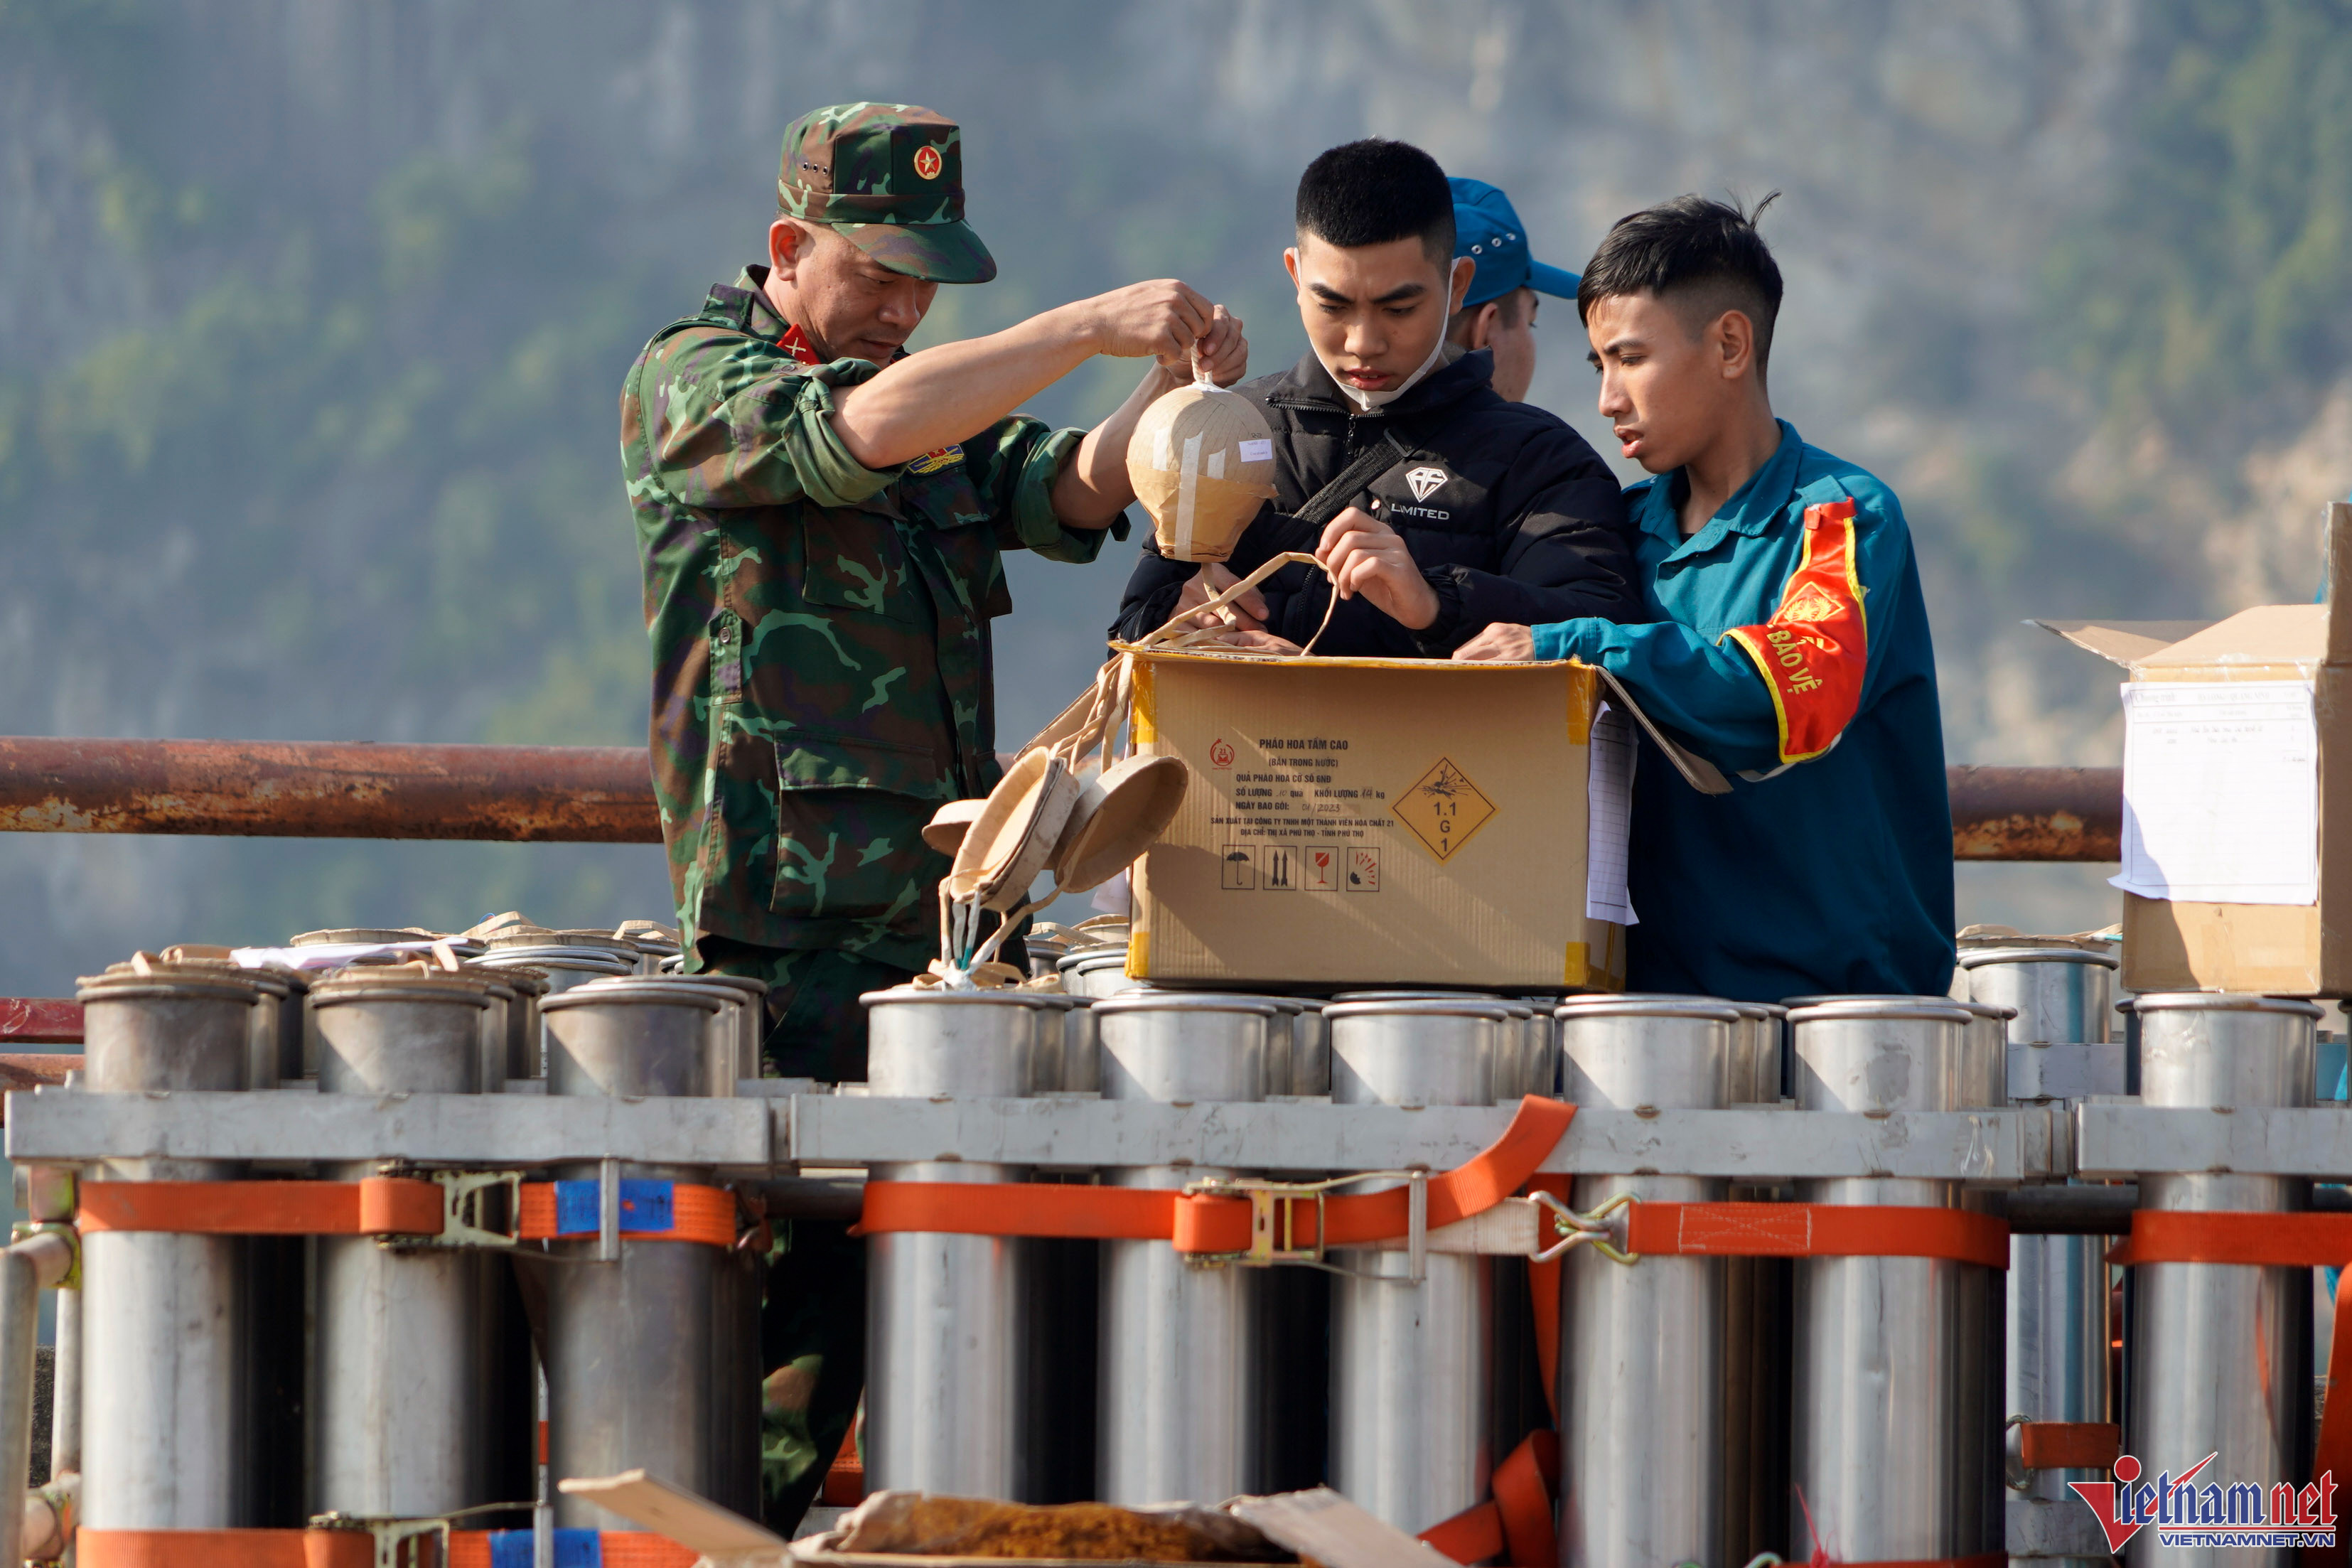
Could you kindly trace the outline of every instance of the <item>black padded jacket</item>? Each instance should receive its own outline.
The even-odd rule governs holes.
[[[1365,448],[1394,434],[1402,453],[1349,501],[1380,516],[1399,531],[1439,598],[1438,619],[1421,632],[1411,631],[1359,595],[1338,605],[1317,654],[1443,658],[1490,623],[1539,625],[1592,616],[1627,622],[1643,619],[1633,576],[1628,513],[1616,478],[1579,433],[1545,409],[1503,400],[1491,387],[1492,354],[1478,350],[1458,354],[1394,402],[1369,412],[1357,410],[1310,352],[1292,370],[1238,386],[1259,405],[1274,430],[1276,496],[1245,529],[1226,565],[1239,576],[1284,550],[1313,551],[1320,532],[1294,515]],[[1163,558],[1148,534],[1110,635],[1129,641],[1165,623],[1197,566]],[[1303,646],[1322,620],[1329,585],[1318,571],[1292,563],[1266,580],[1267,629]]]

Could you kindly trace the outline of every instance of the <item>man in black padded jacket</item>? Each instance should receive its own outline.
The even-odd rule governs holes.
[[[1316,654],[1443,658],[1489,624],[1542,624],[1576,617],[1640,620],[1620,483],[1586,442],[1559,418],[1529,405],[1507,402],[1491,388],[1492,355],[1448,347],[1444,329],[1475,274],[1475,258],[1454,258],[1454,195],[1439,166],[1424,153],[1402,142],[1370,140],[1330,149],[1309,164],[1297,188],[1296,247],[1286,253],[1311,350],[1292,370],[1237,387],[1259,405],[1274,428],[1276,496],[1242,534],[1228,563],[1200,568],[1160,556],[1148,536],[1111,636],[1128,641],[1148,633],[1285,551],[1313,552],[1332,575],[1291,563],[1225,612],[1226,641],[1242,647],[1292,653],[1316,634],[1336,580],[1340,598]]]

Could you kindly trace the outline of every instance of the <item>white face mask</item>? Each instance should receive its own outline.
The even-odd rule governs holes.
[[[1356,388],[1344,380],[1331,363],[1317,351],[1317,357],[1341,392],[1366,411],[1387,405],[1401,396],[1427,374],[1439,362],[1446,346],[1446,340],[1442,331],[1429,354],[1421,366],[1392,388],[1376,391],[1366,391]]]

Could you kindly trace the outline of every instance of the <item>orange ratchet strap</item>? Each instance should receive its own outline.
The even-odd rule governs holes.
[[[434,1182],[403,1177],[370,1177],[358,1182],[253,1181],[193,1182],[84,1182],[79,1187],[78,1227],[85,1234],[110,1231],[224,1235],[434,1236],[444,1229],[443,1190]]]
[[[1241,1254],[1252,1245],[1253,1205],[1248,1198],[1149,1189],[1034,1184],[967,1184],[868,1182],[858,1232],[868,1235],[906,1232],[1113,1239],[1165,1239],[1184,1254]],[[1427,1183],[1426,1224],[1433,1229],[1486,1211],[1517,1193],[1566,1132],[1575,1108],[1557,1100],[1528,1096],[1497,1142],[1461,1166],[1433,1176]],[[1275,1232],[1284,1248],[1355,1246],[1404,1236],[1410,1228],[1409,1192],[1401,1187],[1370,1194],[1324,1197],[1279,1195]],[[1318,1214],[1329,1231],[1318,1236]]]
[[[2116,1424],[2087,1423],[2019,1422],[2021,1463],[2027,1470],[2084,1468],[2104,1471],[2110,1469],[2121,1452],[2121,1426]]]
[[[2295,1267],[2337,1267],[2352,1260],[2352,1214],[2202,1211],[2162,1211],[2135,1210],[2129,1237],[2106,1255],[2108,1262],[2126,1266],[2145,1263],[2211,1263]]]
[[[1737,1202],[1689,1204],[1636,1201],[1629,1206],[1626,1251],[1641,1255],[1715,1255],[1764,1257],[1910,1257],[1941,1258],[2005,1269],[2009,1262],[2009,1232],[2005,1222],[1988,1215],[1939,1207]]]
[[[376,1556],[371,1534],[360,1530],[286,1529],[204,1530],[82,1530],[76,1531],[76,1561],[85,1568],[373,1568]],[[602,1568],[692,1568],[698,1554],[665,1537],[645,1532],[604,1531],[598,1541]],[[530,1536],[530,1531],[452,1531],[446,1568],[492,1568],[494,1534]]]
[[[1493,1497],[1423,1531],[1418,1538],[1456,1563],[1466,1564],[1496,1560],[1517,1568],[1557,1568],[1557,1542],[1551,1505],[1559,1479],[1559,1452],[1557,1433],[1540,1428],[1530,1433],[1495,1470],[1491,1484]]]
[[[433,1180],[380,1175],[357,1181],[89,1182],[80,1184],[78,1226],[85,1234],[110,1231],[219,1235],[434,1237],[445,1232],[445,1190]],[[620,1182],[620,1237],[631,1240],[681,1240],[732,1247],[738,1237],[736,1200],[728,1189],[692,1184],[625,1178]],[[517,1240],[594,1237],[600,1233],[597,1183],[583,1181],[521,1184]]]
[[[2338,1267],[2352,1263],[2352,1214],[2259,1211],[2169,1211],[2136,1209],[2129,1237],[2105,1255],[2108,1262],[2126,1266],[2164,1263],[2226,1264],[2294,1268]],[[2326,1402],[2315,1447],[2313,1477],[2352,1474],[2352,1399]],[[2336,1367],[2352,1365],[2352,1312],[2344,1311],[2343,1281],[2339,1277],[2335,1327],[2326,1371],[2331,1380]],[[2347,1550],[2340,1534],[2336,1548],[2301,1548],[2298,1558],[2309,1563],[2343,1563]]]
[[[624,1178],[620,1184],[620,1237],[630,1240],[680,1240],[731,1247],[738,1238],[736,1199],[729,1189],[692,1184]],[[599,1233],[596,1182],[529,1183],[520,1187],[520,1238],[524,1240],[594,1238]]]

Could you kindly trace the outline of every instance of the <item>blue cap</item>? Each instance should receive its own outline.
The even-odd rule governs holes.
[[[1523,226],[1506,194],[1496,186],[1473,179],[1451,178],[1456,226],[1455,258],[1470,257],[1477,266],[1464,303],[1465,308],[1488,302],[1524,286],[1554,297],[1574,299],[1580,280],[1578,275],[1532,259]]]

